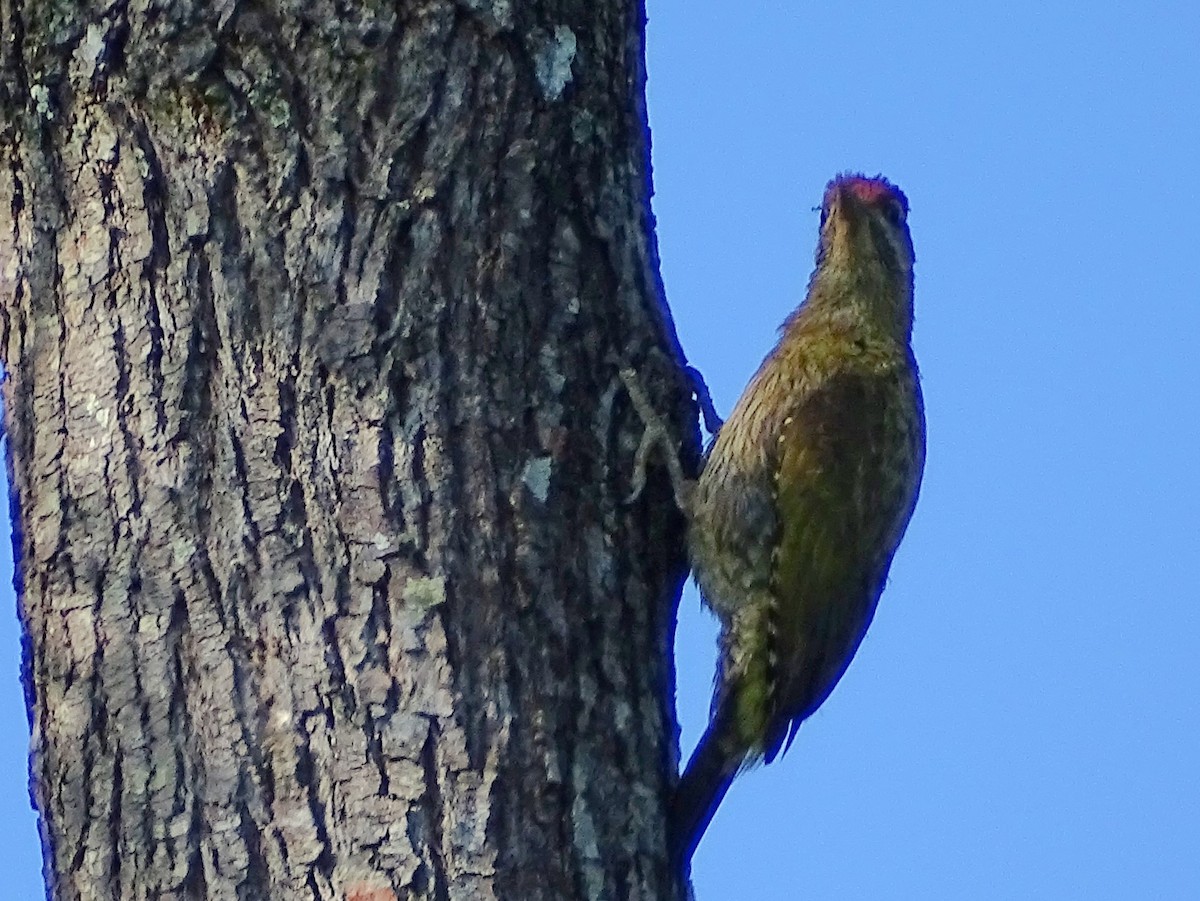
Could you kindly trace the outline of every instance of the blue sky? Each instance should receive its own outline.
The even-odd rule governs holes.
[[[782,759],[735,782],[696,856],[697,898],[996,899],[1200,899],[1200,391],[1200,10],[1186,3],[833,4],[659,1],[650,5],[650,94],[659,230],[665,282],[684,346],[727,412],[806,286],[817,234],[817,205],[827,178],[844,169],[885,173],[907,191],[918,259],[915,340],[928,410],[929,450],[923,494],[871,631],[845,679]],[[707,714],[714,626],[690,587],[682,603],[678,658],[685,755]]]
[[[1200,897],[1200,363],[1200,14],[1192,3],[916,4],[650,0],[650,95],[660,242],[667,289],[684,346],[726,413],[802,293],[811,268],[820,196],[829,176],[846,169],[885,173],[907,191],[918,258],[915,344],[923,372],[930,436],[925,488],[874,625],[846,678],[780,761],[738,779],[698,851],[694,871],[698,901],[725,899],[1194,899]],[[26,719],[18,679],[19,645],[11,594],[0,619],[0,863],[8,898],[38,898],[41,862],[25,784]],[[679,698],[686,754],[703,725],[711,682],[714,626],[689,586],[680,611]],[[5,543],[0,570],[12,571]]]

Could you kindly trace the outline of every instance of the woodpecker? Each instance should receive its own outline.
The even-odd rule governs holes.
[[[908,203],[902,191],[884,178],[845,173],[829,182],[822,202],[816,263],[804,302],[785,320],[779,341],[761,365],[717,435],[699,478],[687,493],[689,553],[702,597],[720,620],[719,661],[709,725],[682,776],[672,803],[673,849],[687,862],[736,774],[748,766],[772,761],[789,746],[799,725],[823,703],[849,665],[873,617],[894,554],[914,510],[924,465],[925,427],[917,364],[911,347],[914,251],[907,223]]]

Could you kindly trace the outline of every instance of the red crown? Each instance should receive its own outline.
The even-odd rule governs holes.
[[[851,192],[861,201],[868,204],[875,205],[895,200],[900,202],[906,213],[909,207],[907,199],[903,192],[881,175],[872,178],[856,173],[844,173],[834,178],[827,187],[826,199],[836,187],[843,187]]]

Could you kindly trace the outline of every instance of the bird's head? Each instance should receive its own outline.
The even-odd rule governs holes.
[[[865,276],[882,277],[892,280],[910,281],[915,256],[907,222],[908,202],[903,192],[882,176],[869,177],[859,174],[847,173],[835,177],[827,186],[821,208],[820,240],[817,255],[818,268],[853,271]]]

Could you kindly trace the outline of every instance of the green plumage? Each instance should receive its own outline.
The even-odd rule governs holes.
[[[825,197],[817,262],[806,300],[784,324],[780,341],[761,366],[718,435],[691,498],[689,541],[693,567],[703,598],[721,620],[720,661],[709,728],[681,780],[675,804],[675,841],[678,853],[689,857],[732,779],[742,767],[779,755],[801,722],[823,702],[847,668],[873,616],[892,558],[915,506],[924,460],[924,419],[916,364],[911,348],[913,254],[904,195],[885,180],[843,175],[829,184]]]

